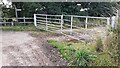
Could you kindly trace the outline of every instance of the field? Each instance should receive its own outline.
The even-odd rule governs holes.
[[[119,49],[118,51],[119,47],[119,42],[118,44],[119,36],[119,26],[118,24],[118,29],[112,30],[110,29],[107,31],[101,28],[94,28],[94,31],[89,31],[89,29],[86,31],[81,31],[81,35],[83,33],[89,35],[91,37],[95,37],[94,41],[89,41],[89,42],[85,40],[89,37],[85,37],[85,39],[78,40],[74,39],[67,38],[69,39],[67,40],[65,40],[61,42],[61,41],[54,39],[52,39],[48,40],[48,43],[52,45],[59,50],[59,51],[61,55],[61,57],[62,57],[68,62],[71,67],[71,65],[73,66],[77,66],[75,65],[80,66],[118,66],[119,64]],[[84,38],[83,35],[82,37]],[[94,36],[91,36],[92,35]]]
[[[47,65],[51,66],[55,65],[60,65],[77,66],[116,66],[118,65],[116,57],[115,49],[110,50],[112,46],[108,46],[114,41],[114,38],[112,42],[113,31],[111,30],[109,30],[109,36],[107,36],[108,33],[105,28],[101,27],[89,28],[91,29],[84,30],[80,30],[76,29],[73,31],[79,31],[81,38],[80,40],[77,40],[67,36],[50,32],[49,32],[42,30],[36,29],[34,26],[30,25],[25,26],[21,25],[22,26],[17,25],[19,26],[6,27],[2,27],[0,28],[2,31],[1,35],[3,39],[3,40],[7,40],[6,41],[2,41],[3,47],[2,46],[3,53],[4,55],[2,56],[7,58],[8,59],[3,59],[5,65],[2,66],[4,66],[9,65],[14,65],[12,66],[18,65],[22,66],[27,65],[34,65],[32,66],[40,65],[40,66],[42,65],[47,66]],[[8,64],[8,61],[12,61],[10,62]],[[27,52],[24,50],[28,50]],[[28,55],[30,54],[31,56]],[[14,40],[11,40],[12,39]],[[111,51],[113,52],[110,52]],[[45,57],[42,57],[43,56]]]
[[[41,68],[48,67],[54,68],[54,67],[58,66],[58,68],[70,68],[80,68],[81,66],[90,67],[112,68],[120,68],[120,48],[119,50],[120,44],[120,20],[119,16],[120,10],[120,2],[108,2],[108,1],[103,3],[101,2],[82,2],[70,0],[65,0],[58,2],[48,2],[46,1],[48,0],[41,0],[46,2],[37,2],[33,2],[34,0],[31,2],[14,2],[10,0],[3,0],[1,1],[0,2],[0,6],[2,10],[0,12],[0,44],[2,45],[0,51],[1,49],[0,54],[2,54],[0,59],[2,63],[3,68],[7,68],[6,66],[10,67],[11,68],[17,68],[12,66],[22,67],[21,68],[25,67],[25,68],[29,66],[32,67],[32,66],[36,68],[36,66]]]

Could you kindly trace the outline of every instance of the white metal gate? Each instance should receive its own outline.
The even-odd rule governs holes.
[[[108,17],[95,17],[85,16],[69,15],[56,15],[40,14],[34,14],[34,25],[39,29],[40,29],[52,32],[59,33],[72,37],[76,39],[79,39],[79,30],[85,30],[91,28],[91,26],[94,27],[105,27],[107,29],[111,28],[109,27],[110,25],[110,18]]]

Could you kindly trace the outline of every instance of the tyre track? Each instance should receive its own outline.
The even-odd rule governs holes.
[[[40,35],[40,37],[36,37],[38,38],[30,36],[29,32],[2,32],[0,36],[2,36],[3,40],[4,40],[6,41],[2,41],[2,59],[3,57],[2,64],[3,62],[2,66],[52,66],[61,65],[65,65],[63,61],[61,63],[61,59],[60,59],[58,54],[56,55],[55,56],[56,52],[52,51],[50,50],[52,50],[48,43],[47,43],[45,38],[47,37],[43,35]],[[57,63],[55,62],[53,61],[57,61]]]

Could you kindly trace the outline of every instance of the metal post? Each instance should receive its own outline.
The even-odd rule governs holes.
[[[88,26],[87,25],[88,21],[88,17],[86,17],[85,26],[86,30]]]
[[[61,32],[62,34],[63,26],[63,15],[61,15]]]
[[[36,14],[34,14],[34,25],[37,26],[36,19]]]
[[[117,26],[119,18],[119,10],[117,10],[117,16],[116,14],[117,19],[116,20],[115,29],[117,29]]]
[[[109,29],[110,25],[110,18],[107,18],[107,29]]]
[[[111,20],[112,20],[111,25],[112,29],[114,29],[115,28],[116,20],[115,21],[116,17],[114,15]]]
[[[12,21],[11,25],[13,26],[14,25]]]
[[[72,34],[72,30],[73,24],[73,16],[71,16],[71,30],[70,34]]]
[[[24,19],[24,23],[25,21],[25,17],[23,17]]]
[[[48,24],[47,18],[47,14],[46,16],[46,30],[48,30],[48,27],[47,22]]]

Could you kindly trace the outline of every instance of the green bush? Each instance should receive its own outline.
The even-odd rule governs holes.
[[[78,50],[75,55],[75,59],[73,64],[79,66],[86,66],[90,65],[90,63],[94,60],[96,56],[91,53],[87,50],[81,49],[83,50]]]
[[[120,55],[120,51],[119,47],[120,43],[120,20],[118,23],[117,29],[111,29],[113,30],[109,31],[109,34],[106,39],[105,43],[106,49],[109,54],[111,58],[108,60],[112,59],[114,64],[120,64],[118,62],[120,58],[119,59]]]

